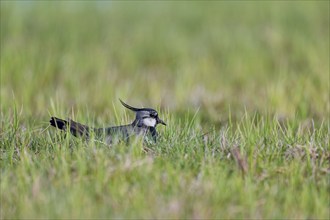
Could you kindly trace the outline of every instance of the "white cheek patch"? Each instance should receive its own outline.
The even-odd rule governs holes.
[[[152,118],[146,118],[144,119],[143,120],[143,124],[146,126],[150,127],[154,127],[156,124],[156,119]]]

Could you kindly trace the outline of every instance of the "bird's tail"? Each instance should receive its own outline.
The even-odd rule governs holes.
[[[70,133],[77,137],[79,136],[83,136],[88,137],[89,135],[89,127],[85,125],[81,124],[70,119],[66,120],[60,119],[55,117],[51,117],[50,124],[51,125],[54,127],[58,128],[58,129],[66,131],[68,128],[70,132]]]

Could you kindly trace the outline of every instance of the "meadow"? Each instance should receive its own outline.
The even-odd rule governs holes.
[[[1,112],[0,119],[1,219],[54,218],[58,219],[123,218],[183,218],[206,219],[262,218],[327,219],[330,215],[330,155],[329,136],[330,132],[329,1],[286,1],[156,2],[110,2],[62,1],[58,2],[40,1],[1,1],[1,55]],[[119,98],[134,106],[154,107],[168,126],[158,126],[159,140],[155,143],[146,144],[139,141],[111,146],[95,141],[86,142],[49,127],[49,117],[71,118],[83,123],[98,127],[130,123],[135,116],[120,105]]]

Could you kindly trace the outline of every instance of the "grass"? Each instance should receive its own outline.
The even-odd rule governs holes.
[[[329,175],[330,157],[329,134],[329,2],[193,2],[189,3],[177,2],[109,2],[88,3],[76,2],[23,2],[1,1],[1,115],[0,119],[1,175],[1,218],[267,218],[329,218]],[[71,117],[83,123],[98,126],[114,125],[130,122],[134,116],[120,107],[119,97],[131,105],[156,107],[168,126],[159,128],[160,138],[157,144],[144,145],[138,141],[127,146],[121,144],[110,147],[94,141],[88,142],[63,134],[48,126],[49,116]]]

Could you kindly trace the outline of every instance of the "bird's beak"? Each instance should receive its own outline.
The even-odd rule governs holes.
[[[157,123],[158,123],[162,124],[166,126],[166,123],[162,120],[159,118],[157,118]]]

